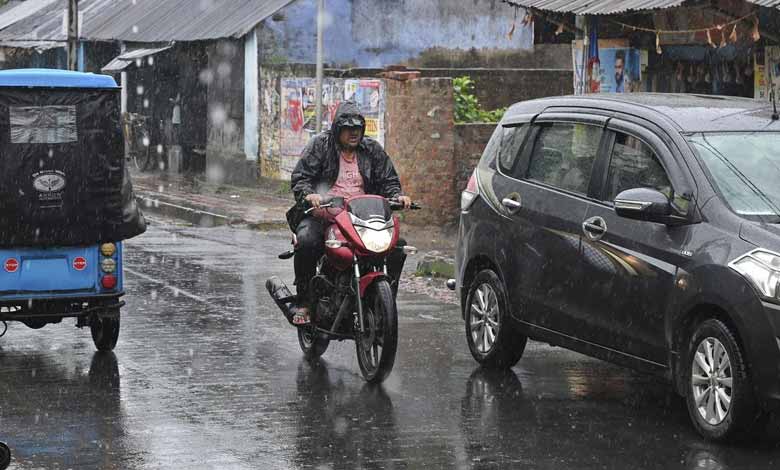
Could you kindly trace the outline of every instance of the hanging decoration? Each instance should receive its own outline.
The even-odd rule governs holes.
[[[707,43],[712,47],[725,47],[729,42],[735,43],[739,40],[737,28],[739,23],[752,18],[753,25],[750,36],[754,42],[760,40],[759,24],[759,20],[756,13],[750,13],[730,21],[705,28],[678,30],[668,30],[649,28],[623,23],[618,21],[610,20],[613,24],[636,31],[640,31],[652,33],[656,34],[656,52],[661,55],[662,51],[660,43],[660,38],[661,34],[686,34],[705,33],[707,38]],[[717,46],[713,39],[712,29],[718,30],[721,33],[720,42]],[[726,30],[731,27],[730,35]]]
[[[513,37],[516,27],[516,23],[518,12],[518,7],[515,7],[514,12],[514,17],[509,31],[507,34],[507,38],[511,41]]]
[[[759,20],[757,16],[754,19],[753,24],[753,28],[751,32],[751,39],[755,42],[759,41],[761,37],[759,29]]]

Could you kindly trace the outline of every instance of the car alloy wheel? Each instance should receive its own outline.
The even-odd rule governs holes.
[[[478,287],[473,296],[471,305],[469,311],[469,320],[471,327],[471,332],[472,340],[479,353],[486,354],[491,351],[499,334],[500,324],[498,301],[496,293],[490,284],[484,283]]]
[[[720,341],[713,337],[707,337],[700,342],[693,357],[691,372],[691,380],[692,390],[698,413],[710,425],[717,425],[724,421],[730,410],[733,393],[733,378],[730,358],[726,349]]]

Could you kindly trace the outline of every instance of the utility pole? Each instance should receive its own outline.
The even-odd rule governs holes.
[[[78,66],[79,27],[78,20],[79,16],[78,11],[78,0],[68,0],[68,16],[67,21],[68,25],[67,44],[67,50],[68,70],[77,70]]]
[[[315,100],[316,130],[318,134],[322,129],[322,100],[323,78],[323,37],[324,21],[325,5],[324,0],[317,0],[317,39],[316,62],[316,96]]]

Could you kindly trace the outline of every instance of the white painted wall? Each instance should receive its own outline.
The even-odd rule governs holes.
[[[258,61],[258,50],[257,33],[255,28],[245,36],[244,81],[244,147],[247,161],[257,161],[259,150],[259,84]]]

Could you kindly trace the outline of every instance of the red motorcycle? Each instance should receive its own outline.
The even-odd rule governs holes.
[[[310,282],[308,291],[313,302],[310,322],[296,325],[291,307],[297,300],[282,280],[275,276],[267,280],[266,288],[289,322],[298,329],[299,343],[306,359],[317,358],[325,352],[331,340],[355,340],[357,356],[362,375],[369,382],[379,383],[389,375],[394,364],[397,345],[397,312],[394,289],[387,268],[387,258],[395,249],[407,254],[416,253],[416,248],[409,246],[398,246],[400,227],[399,219],[392,211],[404,208],[400,202],[373,195],[362,195],[347,199],[333,198],[324,201],[318,210],[310,209],[306,211],[327,221],[325,232],[325,253],[317,264],[316,274]],[[279,255],[279,259],[290,259],[296,252],[292,250]],[[420,209],[416,204],[412,204],[411,209]]]

